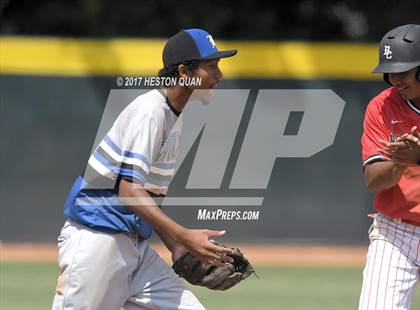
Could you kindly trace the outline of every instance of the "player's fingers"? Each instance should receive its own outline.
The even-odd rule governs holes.
[[[223,255],[220,255],[220,259],[222,262],[233,263],[234,261],[234,259],[230,256],[225,254],[221,254]]]
[[[406,139],[408,135],[402,140],[397,142],[394,142],[389,145],[390,149],[397,149],[395,150],[405,149],[410,147],[409,143]]]
[[[386,150],[382,149],[377,149],[377,151],[381,153],[383,156],[384,154],[392,157],[394,157],[393,156],[405,154],[410,148],[406,148],[408,149],[390,149]]]
[[[228,264],[230,264],[225,261],[220,260],[220,256],[214,256],[214,253],[208,252],[208,253],[202,260],[203,263],[208,264],[213,266],[222,267]]]
[[[222,267],[226,265],[227,263],[217,260],[214,260],[212,263],[213,266]]]
[[[227,255],[235,253],[234,252],[234,250],[229,248],[217,245],[211,242],[209,242],[206,247],[206,250],[210,251],[212,253],[217,256],[218,260],[221,261],[229,262],[233,262],[233,259],[229,256]]]
[[[379,143],[385,146],[390,147],[390,143],[387,141],[381,139],[381,140],[378,141]]]
[[[406,133],[402,135],[398,137],[397,136],[396,142],[399,142],[404,140],[408,135],[408,133]]]
[[[227,254],[233,254],[233,249],[226,247],[217,245],[214,241],[212,243],[211,239],[208,244],[208,249],[214,252],[216,252],[220,254],[226,253]],[[221,231],[207,230],[205,230],[205,234],[206,233],[208,237],[218,237],[223,236],[226,232],[225,230]]]
[[[382,140],[377,141],[381,144],[389,148],[397,146],[401,141],[396,140],[399,142],[391,142],[387,141],[380,139]]]
[[[206,264],[214,266],[217,265],[217,260],[215,259],[204,259],[206,260]]]
[[[206,248],[202,253],[207,259],[215,261],[222,263],[223,262],[227,260],[219,253],[212,248]]]
[[[406,137],[406,141],[408,141],[415,144],[419,144],[420,140],[420,139],[415,136],[411,134]]]
[[[218,256],[225,254],[233,254],[234,252],[234,250],[230,248],[216,245],[214,244],[212,244],[212,246],[211,250],[218,253],[220,255]]]
[[[218,246],[210,242],[209,242],[205,248],[205,250],[212,254],[211,257],[213,258],[217,258],[217,261],[223,264],[226,263],[233,263],[234,259],[230,256],[229,255],[234,253],[233,249],[231,249],[224,247]]]
[[[234,261],[234,259],[228,255],[227,255],[224,253],[216,252],[216,255],[218,255],[218,260],[222,263],[233,263]]]
[[[224,230],[220,231],[212,230],[205,230],[205,234],[206,233],[208,237],[218,237],[222,236],[227,232]]]
[[[389,150],[378,149],[376,150],[382,154],[388,155],[389,156],[393,156],[394,152],[393,152]]]
[[[206,250],[210,251],[218,256],[220,260],[224,260],[228,262],[231,262],[231,257],[227,255],[235,253],[234,252],[234,250],[230,248],[226,247],[222,245],[217,244],[214,240],[209,240],[206,244],[205,249],[206,247]]]
[[[209,265],[214,265],[219,264],[217,255],[214,256],[213,253],[209,252],[205,252],[199,255],[196,255],[199,260],[204,264]]]
[[[400,153],[398,154],[394,154],[391,159],[392,162],[397,163],[405,163],[407,162],[407,158],[404,153]]]
[[[379,150],[379,151],[381,154],[383,159],[387,161],[390,161],[396,158],[396,156],[395,152],[391,152],[386,150]]]

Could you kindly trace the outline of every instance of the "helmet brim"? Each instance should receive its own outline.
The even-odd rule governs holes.
[[[418,66],[420,66],[420,62],[404,63],[398,62],[395,62],[391,63],[386,63],[378,64],[371,73],[399,73],[408,71]]]

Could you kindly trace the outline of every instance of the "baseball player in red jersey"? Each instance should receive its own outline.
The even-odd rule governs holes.
[[[362,149],[364,176],[368,188],[375,193],[374,206],[377,211],[369,233],[370,243],[366,264],[363,274],[363,281],[358,310],[410,309],[416,287],[420,277],[420,103],[420,25],[405,25],[396,28],[387,33],[380,42],[379,55],[379,63],[373,72],[383,73],[385,81],[391,86],[372,99],[366,110],[362,140]]]

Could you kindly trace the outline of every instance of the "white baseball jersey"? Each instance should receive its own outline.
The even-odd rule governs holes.
[[[173,107],[165,98],[163,93],[157,90],[153,90],[136,98],[119,116],[111,129],[99,145],[97,149],[89,159],[89,165],[97,172],[103,176],[116,179],[118,176],[122,176],[142,185],[147,189],[157,194],[165,194],[168,186],[174,174],[175,162],[182,123],[178,118],[180,114]]]
[[[119,180],[123,179],[140,184],[147,190],[155,194],[165,194],[174,174],[178,143],[182,125],[182,118],[166,98],[163,92],[158,90],[153,90],[138,97],[124,109],[118,117],[110,130],[105,136],[89,159],[87,168],[84,176],[77,179],[65,204],[65,215],[72,220],[96,230],[112,233],[122,232],[131,235],[139,235],[144,239],[150,238],[152,230],[151,225],[137,216],[126,206],[121,205],[118,195]]]

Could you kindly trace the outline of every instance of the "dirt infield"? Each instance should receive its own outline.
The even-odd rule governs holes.
[[[331,246],[309,245],[240,245],[236,244],[235,246],[239,246],[254,265],[255,264],[286,265],[319,266],[364,266],[367,247],[357,246]],[[33,262],[53,262],[57,261],[57,249],[55,244],[0,244],[0,261]],[[152,244],[153,248],[168,262],[170,258],[169,253],[163,245],[159,244]]]

